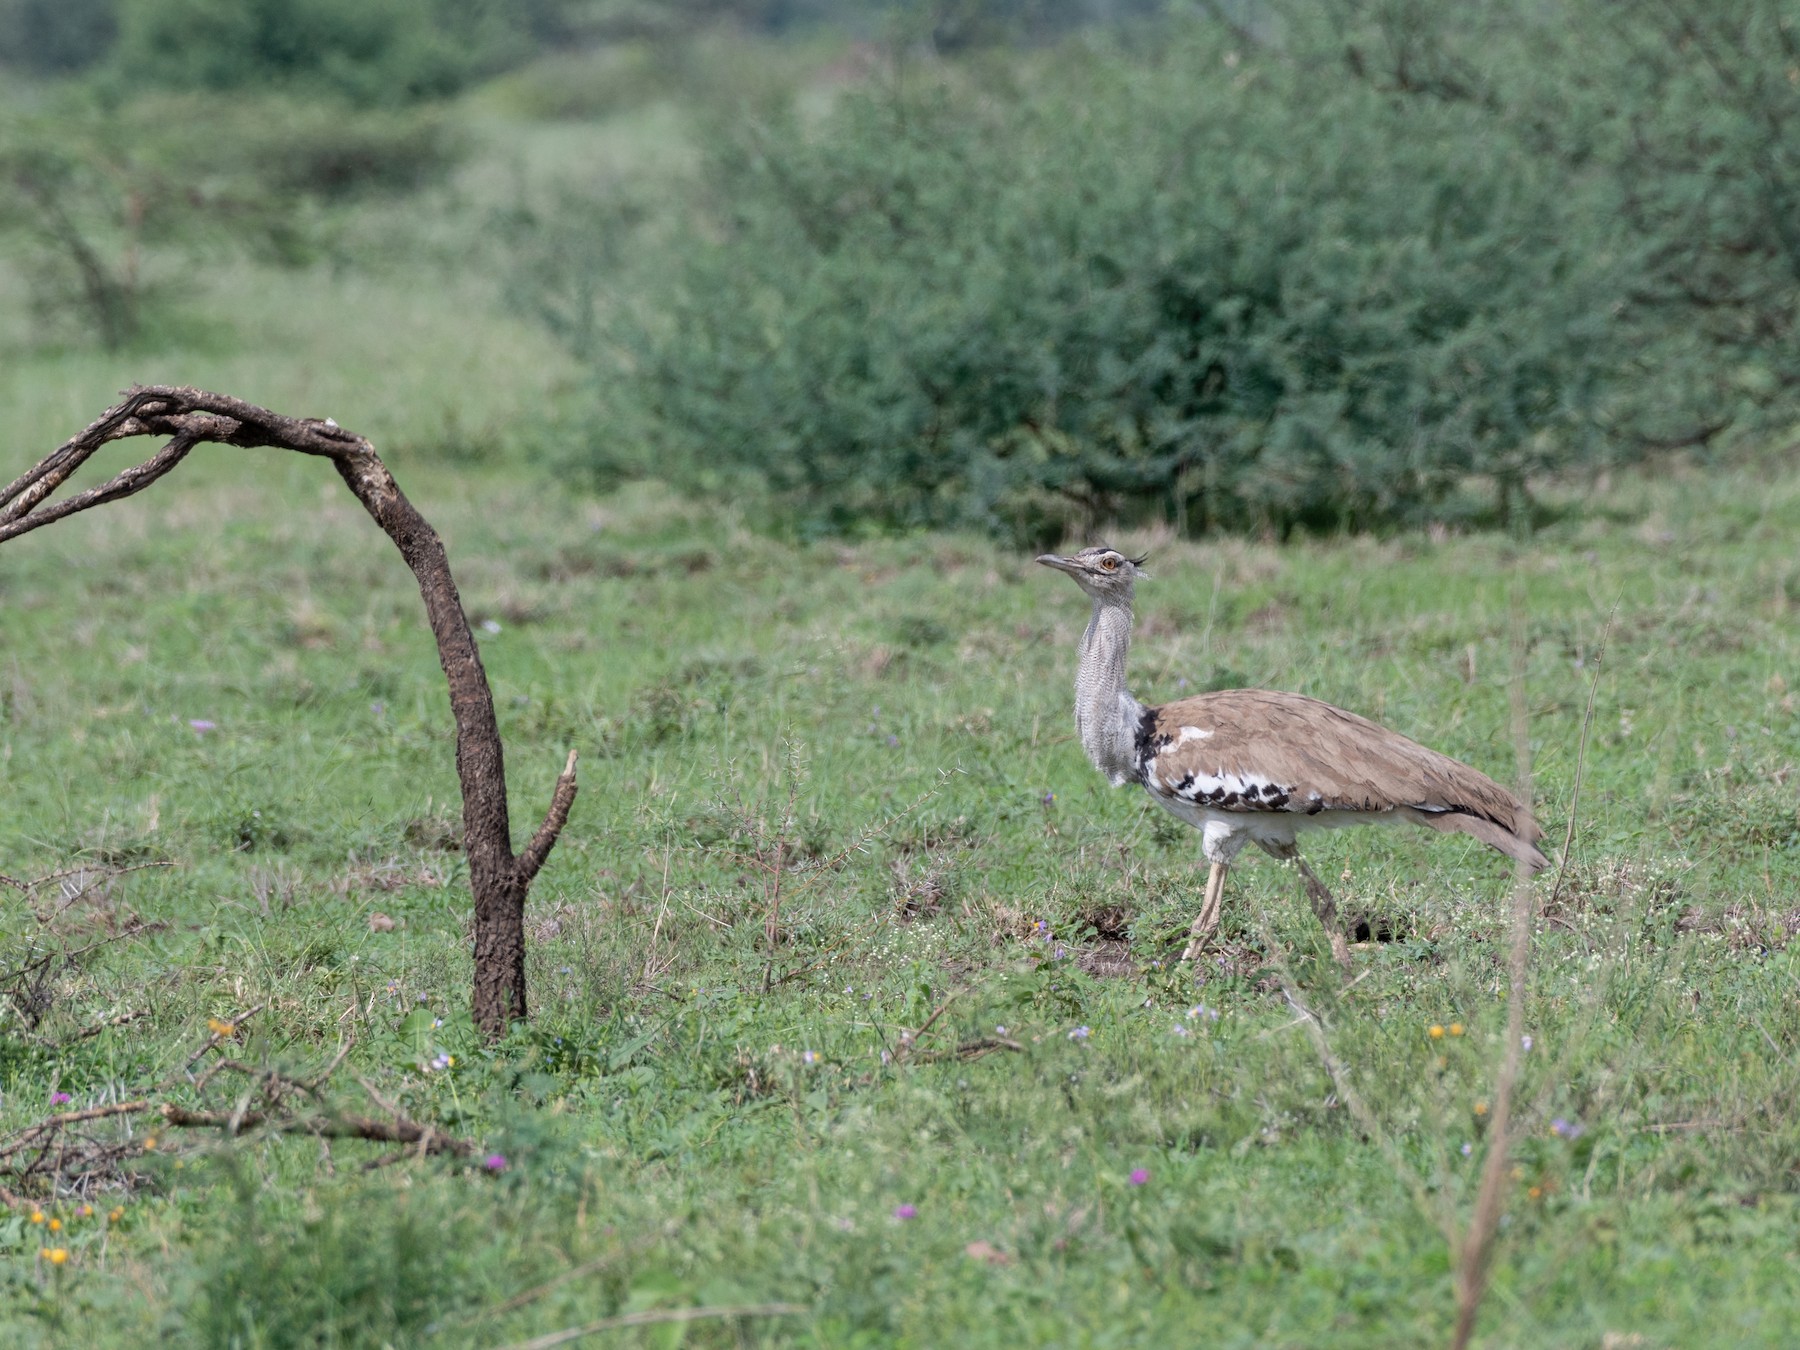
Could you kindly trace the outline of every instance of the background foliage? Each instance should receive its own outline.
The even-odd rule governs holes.
[[[946,67],[895,54],[825,111],[794,105],[719,121],[680,237],[655,236],[598,346],[608,407],[633,444],[702,485],[738,468],[769,484],[815,526],[972,524],[1036,542],[1119,515],[1159,515],[1185,528],[1329,526],[1462,514],[1456,491],[1479,484],[1504,517],[1535,473],[1594,469],[1793,420],[1796,272],[1787,205],[1800,185],[1792,22],[1765,0],[1642,11],[1491,0],[1474,6],[1347,5],[1132,27],[1031,53]],[[574,295],[585,259],[569,256],[562,283],[536,265],[538,288]]]

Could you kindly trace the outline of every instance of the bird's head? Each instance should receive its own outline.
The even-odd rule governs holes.
[[[1047,554],[1037,557],[1038,563],[1066,573],[1093,599],[1129,603],[1132,597],[1135,581],[1144,574],[1139,569],[1145,558],[1131,558],[1108,546],[1096,545],[1081,550],[1070,556]]]

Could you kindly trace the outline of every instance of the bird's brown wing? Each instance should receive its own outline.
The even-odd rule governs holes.
[[[1542,834],[1525,803],[1481,772],[1357,715],[1304,695],[1260,690],[1233,690],[1199,695],[1146,710],[1139,732],[1137,755],[1140,776],[1150,791],[1226,811],[1254,811],[1399,813],[1440,831],[1468,833],[1509,855],[1541,868],[1547,861],[1535,845]]]

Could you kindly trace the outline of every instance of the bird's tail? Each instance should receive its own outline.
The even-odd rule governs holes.
[[[1520,812],[1513,830],[1488,817],[1458,810],[1430,811],[1414,809],[1409,813],[1415,822],[1443,833],[1465,833],[1518,861],[1526,862],[1533,871],[1541,871],[1549,867],[1549,860],[1534,842],[1543,834],[1529,815]]]

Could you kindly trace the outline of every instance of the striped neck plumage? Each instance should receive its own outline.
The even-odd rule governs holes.
[[[1084,634],[1076,684],[1076,716],[1078,736],[1089,760],[1117,787],[1136,779],[1135,749],[1137,730],[1144,708],[1125,689],[1125,672],[1133,616],[1129,600],[1096,599],[1092,616]]]

